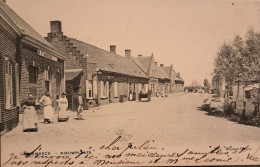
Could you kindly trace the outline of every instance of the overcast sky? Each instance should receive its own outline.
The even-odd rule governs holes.
[[[252,26],[258,32],[260,28],[260,1],[210,1],[202,0],[198,1],[160,0],[76,0],[7,0],[7,4],[33,27],[37,31],[43,36],[46,36],[50,29],[49,21],[54,20],[58,20],[62,21],[62,28],[64,35],[81,40],[106,50],[109,50],[109,45],[116,45],[118,54],[124,56],[124,49],[131,49],[133,57],[139,54],[147,56],[154,52],[156,62],[157,60],[161,64],[168,65],[172,64],[176,71],[181,73],[182,78],[186,81],[185,85],[189,85],[193,79],[197,79],[202,85],[204,77],[211,80],[211,73],[213,69],[213,65],[217,50],[224,41],[230,41],[237,33],[244,38],[248,28]]]

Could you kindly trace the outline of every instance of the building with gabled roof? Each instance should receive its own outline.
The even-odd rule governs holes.
[[[150,90],[152,95],[153,96],[155,96],[157,94],[165,94],[169,92],[169,87],[170,79],[163,69],[159,66],[158,67],[158,62],[155,61],[153,53],[151,56],[146,56],[138,55],[138,57],[132,57],[131,60],[143,71],[144,71],[149,78],[148,90]]]
[[[45,91],[49,91],[54,102],[57,95],[59,95],[65,90],[64,71],[64,66],[65,56],[60,53],[24,20],[18,15],[4,2],[0,0],[0,70],[0,87],[5,89],[0,89],[1,127],[1,135],[18,125],[19,119],[19,112],[23,113],[20,103],[23,99],[28,98],[28,94],[31,92],[37,101],[43,95]],[[43,116],[41,108],[38,112],[40,118]]]
[[[71,109],[75,109],[74,100],[78,91],[82,92],[86,98],[89,105],[93,105],[97,104],[100,105],[115,102],[119,102],[120,96],[125,97],[131,100],[136,99],[138,94],[145,86],[148,82],[148,78],[144,72],[134,63],[128,58],[131,54],[131,50],[126,50],[126,56],[123,56],[116,54],[116,46],[110,46],[110,52],[90,44],[81,41],[67,36],[64,36],[61,27],[61,21],[51,21],[51,31],[46,38],[55,48],[66,55],[68,61],[65,62],[66,88],[67,95]]]
[[[170,89],[169,87],[169,92],[172,93],[183,92],[184,90],[184,80],[181,78],[180,73],[176,73],[174,69],[173,70],[173,65],[167,66],[160,65],[165,72],[171,80]]]

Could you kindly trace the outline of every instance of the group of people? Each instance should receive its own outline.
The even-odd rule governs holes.
[[[38,130],[37,121],[38,123],[38,118],[36,109],[36,100],[33,96],[33,94],[29,93],[28,98],[24,100],[21,104],[21,105],[24,109],[23,130],[25,132],[37,132]],[[46,91],[44,96],[39,100],[39,103],[43,106],[44,124],[51,124],[54,116],[54,111],[52,105],[52,100],[49,92]],[[59,95],[56,101],[58,108],[58,122],[64,121],[68,121],[69,120],[68,111],[67,113],[68,105],[68,101],[65,93],[62,93],[60,97]],[[79,91],[76,102],[78,107],[77,108],[77,115],[79,120],[83,119],[82,115],[84,100]]]

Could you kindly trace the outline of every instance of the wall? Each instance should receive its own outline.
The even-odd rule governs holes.
[[[18,109],[16,106],[16,90],[17,92],[16,87],[15,76],[14,65],[16,62],[16,38],[14,37],[10,34],[0,25],[0,60],[1,58],[0,65],[0,109],[1,113],[0,114],[1,118],[0,127],[1,131],[1,135],[11,130],[18,125],[19,120],[19,116]],[[13,105],[14,106],[9,109],[5,109],[5,89],[4,70],[5,72],[4,65],[4,56],[7,56],[11,59],[13,59],[12,79],[13,101]]]
[[[60,93],[64,92],[65,91],[64,78],[64,61],[59,59],[58,60],[57,62],[46,58],[48,56],[50,56],[47,52],[45,57],[37,55],[37,48],[34,47],[28,44],[22,42],[20,46],[21,50],[21,61],[20,68],[21,72],[20,91],[20,100],[27,98],[29,91],[29,66],[32,66],[32,62],[34,62],[34,67],[38,68],[37,69],[37,95],[36,99],[38,100],[44,95],[45,91],[45,87],[44,70],[50,70],[52,74],[50,83],[51,85],[51,92],[50,92],[53,103],[53,106],[56,106],[56,96],[59,95],[56,91],[56,74],[59,72],[61,75]],[[42,110],[37,112],[39,113],[38,114],[42,115]]]
[[[126,99],[129,100],[129,88],[131,87],[132,91],[135,91],[136,95],[136,99],[138,99],[138,92],[139,94],[138,85],[139,83],[143,84],[147,84],[148,83],[148,79],[133,77],[116,74],[114,74],[102,71],[102,74],[97,76],[98,75],[94,75],[93,79],[98,81],[97,83],[98,101],[99,105],[103,105],[111,103],[118,103],[120,98],[120,95],[126,96]],[[109,101],[109,97],[101,98],[101,83],[100,81],[106,82],[107,80],[110,84],[109,83],[110,87],[111,97]],[[92,80],[92,78],[93,74],[97,74],[96,68],[96,64],[88,64],[88,80]],[[115,86],[115,82],[117,82],[118,88],[118,95],[116,98],[114,92]],[[96,102],[97,102],[96,99],[89,99],[88,101],[92,104],[91,107],[95,106]],[[132,83],[130,87],[129,85],[130,83]]]

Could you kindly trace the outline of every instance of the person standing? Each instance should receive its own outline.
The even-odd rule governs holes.
[[[66,94],[63,92],[60,98],[58,99],[57,100],[59,110],[58,115],[58,121],[66,121],[70,118],[69,117],[67,113],[68,105],[68,101],[66,97]]]
[[[77,112],[78,119],[82,120],[83,118],[81,113],[83,112],[84,100],[81,94],[81,92],[78,92],[78,95],[76,100]]]
[[[36,132],[38,131],[37,122],[38,122],[38,118],[37,113],[35,109],[36,104],[35,99],[34,100],[32,93],[28,94],[28,98],[24,100],[21,104],[21,105],[24,109],[23,120],[23,131],[26,132],[32,132],[30,131]]]
[[[132,101],[133,97],[132,90],[130,88],[129,95],[129,101]]]
[[[40,103],[44,105],[44,111],[43,109],[44,115],[44,123],[47,124],[51,123],[51,119],[54,117],[54,112],[52,106],[52,101],[50,95],[48,91],[46,91],[44,96],[42,96],[42,97],[39,101]]]

